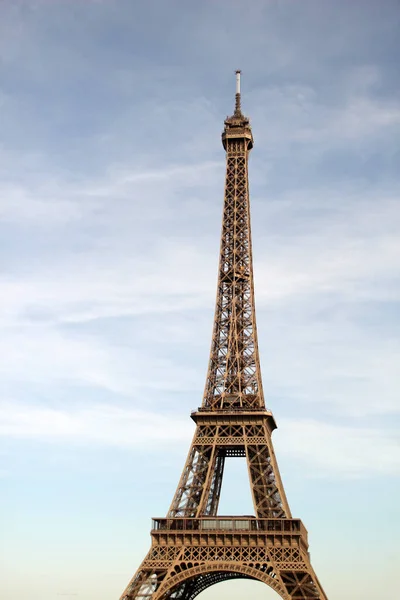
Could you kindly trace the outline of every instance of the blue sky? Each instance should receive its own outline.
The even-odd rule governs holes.
[[[279,424],[273,438],[292,513],[302,519],[309,531],[311,558],[330,600],[374,600],[389,595],[396,584],[399,482],[400,240],[399,168],[400,144],[399,4],[395,1],[218,1],[4,0],[0,5],[0,358],[0,432],[1,596],[6,600],[19,600],[28,591],[32,600],[117,598],[149,548],[150,517],[165,515],[180,475],[194,428],[188,414],[201,402],[211,337],[224,180],[224,155],[220,140],[224,117],[234,109],[234,69],[242,68],[243,111],[251,117],[255,143],[250,165],[256,295],[260,350],[266,399]],[[242,463],[228,463],[221,510],[226,513],[252,513]],[[210,587],[201,599],[276,598],[277,594],[252,581]]]

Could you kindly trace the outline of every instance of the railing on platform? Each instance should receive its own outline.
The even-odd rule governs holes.
[[[307,532],[300,519],[257,519],[253,517],[222,517],[182,518],[156,518],[152,520],[152,531],[203,531],[212,532],[217,531],[228,532],[262,532],[299,533],[306,536]]]

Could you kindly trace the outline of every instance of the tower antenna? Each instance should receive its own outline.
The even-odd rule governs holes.
[[[236,85],[235,106],[235,114],[241,114],[241,70],[236,70]]]

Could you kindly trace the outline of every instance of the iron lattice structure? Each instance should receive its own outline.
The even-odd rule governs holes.
[[[151,549],[119,600],[191,600],[208,587],[222,581],[237,578],[255,579],[267,584],[286,600],[328,600],[311,566],[308,550],[307,532],[300,520],[292,518],[281,479],[270,436],[276,425],[273,414],[265,407],[258,350],[254,295],[248,176],[248,159],[253,140],[249,119],[241,113],[240,72],[237,72],[235,113],[226,119],[222,138],[227,160],[217,295],[211,351],[202,406],[191,415],[196,424],[194,436],[178,487],[166,517],[153,520]],[[255,513],[254,517],[217,516],[224,466],[226,457],[246,457]]]

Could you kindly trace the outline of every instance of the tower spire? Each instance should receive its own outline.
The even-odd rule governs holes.
[[[240,88],[241,80],[241,70],[236,70],[236,85],[235,106],[235,115],[241,115],[241,86]]]

